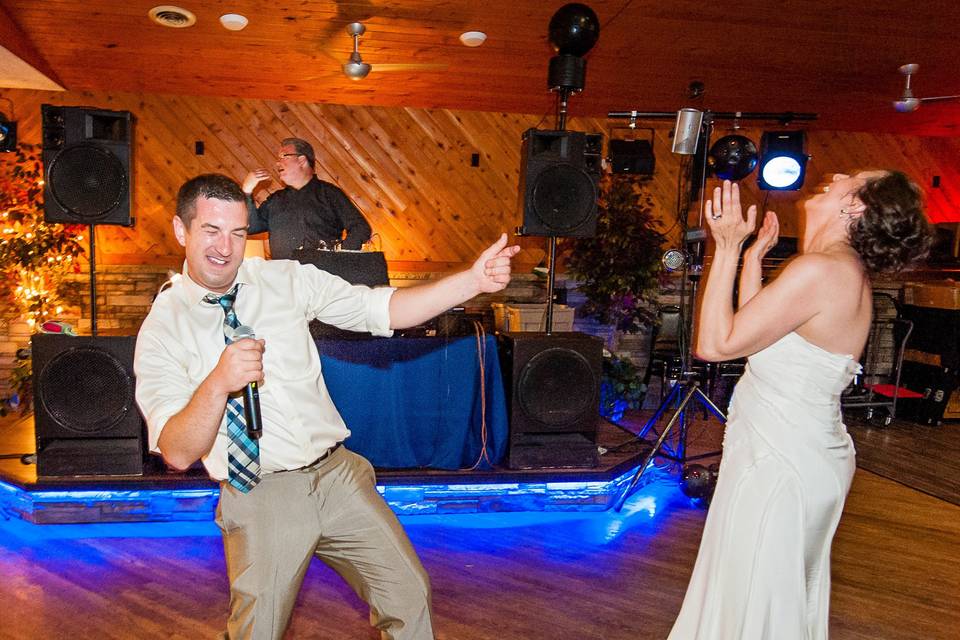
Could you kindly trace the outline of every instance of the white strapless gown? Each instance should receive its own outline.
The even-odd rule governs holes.
[[[829,353],[793,332],[748,359],[748,367],[735,388],[729,411],[719,476],[691,580],[669,640],[822,640],[828,637],[831,544],[855,470],[855,449],[842,421],[839,396],[860,368],[852,357]]]

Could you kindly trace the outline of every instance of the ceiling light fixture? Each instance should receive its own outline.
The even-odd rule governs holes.
[[[248,24],[248,19],[244,16],[240,14],[229,13],[220,16],[219,21],[225,29],[233,31],[239,31],[245,28]]]
[[[191,12],[183,8],[172,5],[160,5],[152,8],[148,11],[148,15],[151,20],[160,25],[173,28],[184,28],[192,26],[196,23],[196,16]]]
[[[482,45],[488,37],[484,32],[478,31],[468,31],[461,34],[459,38],[462,44],[468,47],[478,47]]]

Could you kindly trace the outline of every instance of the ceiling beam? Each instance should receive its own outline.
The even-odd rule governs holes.
[[[0,71],[4,77],[0,77],[0,85],[18,88],[27,88],[64,91],[64,86],[52,68],[38,51],[30,40],[17,25],[4,7],[0,4]]]

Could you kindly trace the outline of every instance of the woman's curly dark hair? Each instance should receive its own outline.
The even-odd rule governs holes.
[[[870,273],[896,273],[924,259],[928,253],[933,240],[931,227],[923,211],[923,194],[919,187],[904,174],[898,171],[889,171],[878,177],[868,179],[857,193],[857,197],[865,206],[863,213],[851,226],[849,233],[851,246],[858,252],[865,267]]]

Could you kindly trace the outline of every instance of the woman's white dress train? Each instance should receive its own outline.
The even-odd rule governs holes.
[[[831,545],[855,469],[855,449],[841,418],[839,396],[860,368],[855,359],[825,351],[792,332],[750,358],[731,401],[718,480],[691,580],[669,640],[822,640],[828,637]]]

